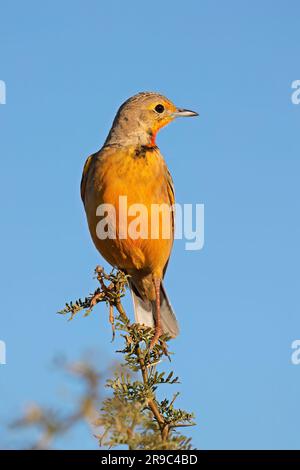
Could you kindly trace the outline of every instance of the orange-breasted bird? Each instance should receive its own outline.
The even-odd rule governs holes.
[[[108,136],[102,148],[94,154],[88,157],[84,167],[81,184],[81,194],[92,239],[99,252],[110,264],[130,275],[129,282],[132,294],[136,322],[156,329],[151,342],[151,348],[156,343],[161,335],[166,333],[175,338],[179,332],[177,321],[163,286],[163,280],[172,248],[174,236],[174,211],[170,210],[165,218],[159,211],[159,217],[154,219],[153,207],[162,205],[171,209],[175,203],[173,182],[165,161],[155,142],[157,131],[179,116],[198,116],[196,112],[176,107],[170,100],[160,94],[152,92],[142,92],[130,98],[119,108]],[[124,214],[120,206],[120,196],[126,196],[127,208],[137,204],[142,205],[146,209],[140,213],[139,222],[148,228],[159,224],[155,237],[148,231],[147,236],[135,236],[128,228],[134,217],[134,212]],[[99,221],[99,205],[112,206],[116,211],[107,216],[109,229],[115,236],[99,236],[97,225]],[[165,236],[162,225],[167,224],[169,236]]]

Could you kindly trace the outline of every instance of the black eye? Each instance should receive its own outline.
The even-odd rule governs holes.
[[[158,104],[157,106],[156,104],[155,110],[156,112],[161,113],[165,110],[164,106],[162,104]]]

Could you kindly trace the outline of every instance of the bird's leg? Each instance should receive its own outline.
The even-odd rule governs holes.
[[[153,281],[155,289],[155,303],[156,307],[155,326],[155,333],[151,341],[150,345],[150,349],[152,349],[159,339],[162,334],[161,320],[160,305],[160,283],[161,283],[160,279],[153,279]]]

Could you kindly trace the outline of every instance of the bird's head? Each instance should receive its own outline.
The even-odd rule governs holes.
[[[178,117],[198,116],[196,112],[176,107],[169,99],[160,94],[152,92],[142,92],[125,101],[118,111],[113,123],[111,130],[105,144],[138,145],[155,146],[155,140],[157,132],[163,127]]]

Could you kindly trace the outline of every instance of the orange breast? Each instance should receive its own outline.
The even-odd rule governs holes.
[[[173,241],[173,217],[171,209],[173,202],[171,198],[166,165],[158,150],[148,150],[141,156],[136,156],[133,149],[127,148],[126,151],[111,148],[104,149],[90,171],[85,193],[85,206],[90,230],[94,243],[101,254],[110,264],[130,272],[141,270],[146,273],[151,273],[161,278],[164,267],[170,255]],[[102,218],[96,215],[97,207],[101,204],[109,204],[116,210],[106,217],[116,235],[116,239],[107,238],[100,240],[97,234],[97,226]]]

